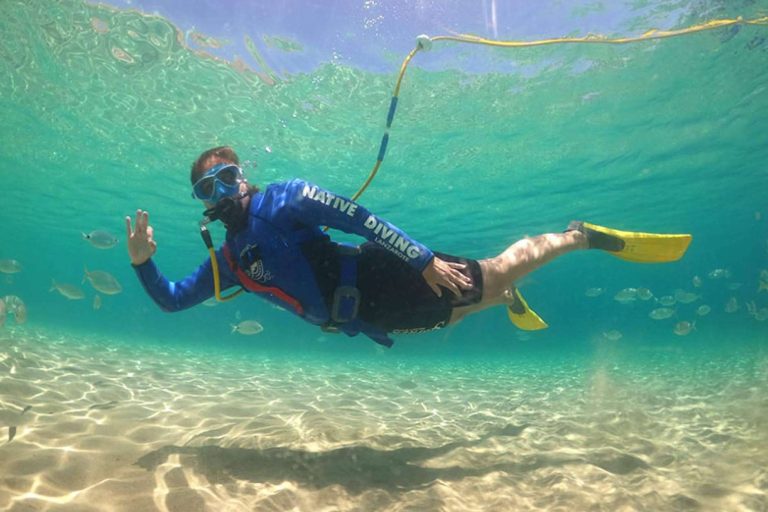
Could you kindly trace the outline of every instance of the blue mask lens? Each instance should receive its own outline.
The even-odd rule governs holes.
[[[226,163],[222,163],[214,166],[205,173],[193,186],[193,197],[207,202],[214,203],[218,202],[221,198],[236,194],[242,181],[242,171],[237,165]]]

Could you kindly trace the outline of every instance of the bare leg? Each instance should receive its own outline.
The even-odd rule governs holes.
[[[495,257],[479,261],[483,278],[483,295],[481,301],[476,305],[454,308],[449,323],[455,323],[468,314],[499,304],[506,303],[510,300],[505,291],[511,287],[514,282],[557,257],[577,249],[588,249],[588,241],[586,235],[579,231],[571,230],[564,233],[546,234],[520,240],[512,245],[499,255]]]

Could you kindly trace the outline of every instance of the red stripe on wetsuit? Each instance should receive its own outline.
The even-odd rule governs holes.
[[[265,286],[260,284],[243,271],[234,259],[228,245],[224,244],[223,249],[223,253],[231,269],[236,275],[242,286],[252,292],[270,294],[293,307],[296,312],[299,316],[303,316],[304,312],[303,308],[299,301],[282,290],[276,287]]]

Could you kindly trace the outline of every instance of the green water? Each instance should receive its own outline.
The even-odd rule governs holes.
[[[573,218],[629,229],[692,233],[695,240],[683,261],[661,266],[637,266],[596,253],[568,255],[521,283],[530,303],[551,325],[550,331],[523,338],[526,344],[583,346],[606,330],[617,329],[628,339],[645,338],[688,346],[732,338],[765,341],[768,325],[749,316],[745,303],[768,307],[768,292],[757,293],[759,270],[768,267],[768,211],[765,204],[768,109],[765,27],[741,27],[625,46],[574,45],[512,50],[472,46],[458,48],[457,65],[441,72],[418,67],[440,52],[457,50],[456,44],[444,43],[416,57],[404,80],[388,153],[381,171],[360,202],[434,249],[477,258],[492,256],[523,235],[561,230]],[[235,347],[244,342],[227,333],[237,318],[257,318],[266,328],[256,345],[372,349],[366,340],[322,337],[317,330],[248,296],[226,305],[167,315],[158,311],[135,281],[125,251],[123,217],[138,208],[149,209],[159,247],[155,260],[171,280],[183,277],[207,256],[195,227],[202,207],[189,197],[187,169],[200,150],[219,144],[231,144],[257,168],[245,166],[251,181],[262,184],[299,177],[351,196],[373,166],[398,65],[394,57],[391,73],[379,74],[331,62],[309,72],[284,76],[274,85],[179,43],[177,28],[159,16],[75,2],[18,2],[5,5],[0,46],[0,108],[3,114],[2,189],[4,241],[0,257],[18,259],[25,269],[0,283],[0,292],[21,296],[29,305],[29,327],[205,345],[212,340]],[[523,351],[501,309],[483,313],[452,329],[419,337],[400,338],[400,351]],[[100,311],[91,308],[92,288],[83,301],[71,301],[48,291],[52,279],[79,285],[85,267],[112,272],[124,286],[123,294],[105,297]],[[651,303],[618,304],[612,295],[626,287],[648,287],[658,298],[679,288],[703,295],[699,302],[678,306],[676,317],[661,323],[648,319]],[[463,58],[512,63],[519,72],[464,73],[459,69]],[[100,252],[83,241],[80,232],[106,228],[122,239],[116,248]],[[686,339],[672,335],[674,321],[696,319],[694,308],[706,302],[713,310]],[[731,279],[710,280],[706,274],[717,268],[730,269]],[[735,314],[724,313],[723,306],[732,295],[740,306]],[[586,298],[583,292],[590,287],[606,288],[602,297]],[[761,13],[758,6],[738,12],[745,17]],[[691,286],[695,274],[704,280],[701,289]],[[702,21],[694,12],[680,23]]]
[[[684,260],[664,265],[631,264],[591,250],[567,255],[519,282],[528,302],[551,326],[543,332],[516,331],[501,308],[485,311],[447,329],[417,336],[397,336],[394,348],[385,350],[364,337],[332,336],[252,297],[171,314],[162,313],[141,289],[126,256],[124,218],[139,208],[149,210],[159,248],[155,260],[169,279],[181,279],[207,257],[196,226],[203,208],[189,196],[188,168],[201,150],[224,143],[236,147],[250,181],[261,185],[299,177],[349,196],[362,184],[375,160],[402,55],[372,39],[360,42],[392,64],[384,74],[334,58],[302,72],[275,72],[273,81],[185,43],[185,29],[158,15],[72,1],[5,1],[0,8],[0,218],[3,231],[0,260],[18,259],[24,270],[0,276],[0,296],[17,295],[27,304],[29,319],[21,326],[9,317],[0,329],[0,440],[18,425],[14,440],[0,444],[0,509],[37,510],[177,510],[765,510],[768,505],[767,400],[768,292],[759,290],[760,272],[768,267],[768,28],[746,26],[624,46],[573,45],[511,50],[443,42],[415,57],[405,76],[385,164],[360,202],[433,249],[474,258],[492,257],[522,236],[561,231],[572,218],[632,230],[693,233],[693,242]],[[635,2],[624,34],[638,34],[672,17],[677,28],[719,17],[766,15],[765,3]],[[112,272],[124,289],[93,308],[95,292],[83,279],[84,268]],[[699,295],[691,304],[676,303],[671,319],[652,320],[648,313],[676,289]],[[80,234],[97,229],[111,231],[121,240],[112,250],[95,249]],[[230,334],[231,324],[247,319],[261,321],[265,331],[255,337]],[[649,288],[655,298],[622,304],[613,297],[624,288]],[[53,280],[83,287],[85,300],[69,300],[49,289]],[[672,332],[677,321],[695,321],[695,329],[683,337]],[[310,47],[287,43],[273,51],[312,53]]]

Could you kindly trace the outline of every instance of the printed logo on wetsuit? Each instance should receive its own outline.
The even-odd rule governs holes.
[[[388,227],[386,223],[377,219],[374,215],[370,215],[364,222],[364,226],[377,235],[376,242],[395,253],[403,259],[409,258],[414,259],[418,258],[421,254],[421,250],[415,245],[401,235],[394,229]]]
[[[260,251],[257,244],[248,244],[240,253],[240,263],[241,267],[244,271],[252,280],[263,283],[270,281],[273,277],[272,273],[265,269],[264,266]]]
[[[353,217],[358,206],[356,203],[339,197],[327,191],[320,189],[316,186],[305,185],[302,191],[303,196],[331,207],[351,217]]]
[[[423,333],[443,328],[446,326],[446,321],[439,321],[435,326],[431,327],[418,328],[406,329],[397,329],[390,331],[394,334],[416,334]]]

